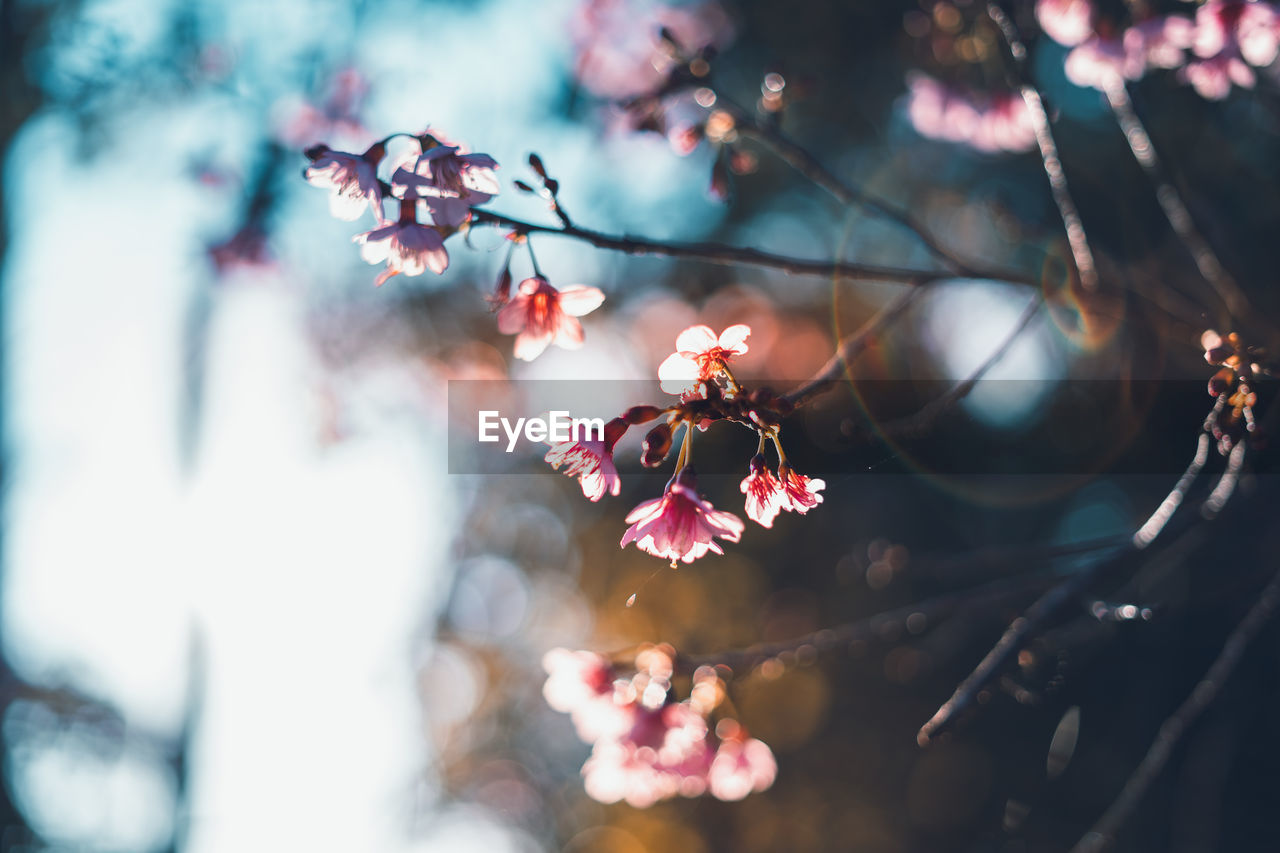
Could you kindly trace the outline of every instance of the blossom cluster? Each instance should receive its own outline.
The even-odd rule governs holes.
[[[475,209],[499,194],[498,163],[490,155],[467,153],[463,147],[445,142],[437,134],[425,133],[414,136],[393,134],[358,154],[336,151],[320,143],[304,152],[311,162],[304,175],[311,184],[330,191],[330,212],[337,218],[352,222],[371,212],[378,226],[354,237],[364,261],[387,265],[374,281],[378,287],[396,275],[419,276],[428,270],[442,275],[450,264],[445,240],[471,226]],[[579,285],[557,290],[535,266],[534,275],[522,280],[511,297],[510,254],[491,301],[496,311],[499,332],[515,336],[514,357],[531,361],[552,344],[572,350],[583,345],[583,329],[577,318],[593,311],[605,300],[599,289]],[[401,135],[410,139],[410,150],[388,163],[388,143]],[[530,163],[549,185],[540,160],[531,155]],[[511,234],[512,244],[527,243],[527,235]],[[393,218],[385,215],[388,202],[399,211]]]
[[[1066,60],[1066,74],[1076,85],[1105,89],[1128,80],[1137,80],[1150,68],[1173,69],[1205,99],[1223,99],[1234,85],[1250,89],[1256,82],[1255,68],[1271,66],[1280,51],[1280,7],[1264,0],[1209,0],[1197,8],[1194,18],[1176,14],[1152,15],[1122,24],[1106,16],[1092,0],[1037,0],[1036,15],[1043,31],[1060,44],[1072,48]]]
[[[708,794],[720,800],[735,801],[771,787],[777,773],[776,761],[768,745],[750,736],[739,722],[721,713],[714,727],[708,722],[724,698],[724,682],[714,667],[702,666],[694,672],[689,698],[677,702],[674,697],[674,650],[666,646],[647,646],[638,653],[631,677],[623,677],[607,659],[595,653],[556,648],[546,654],[542,663],[548,675],[543,694],[551,708],[570,715],[579,736],[593,748],[582,769],[585,790],[593,799],[607,804],[622,801],[641,809],[678,795],[692,797]]]
[[[1252,408],[1257,404],[1257,395],[1254,389],[1254,377],[1273,374],[1271,367],[1267,364],[1265,351],[1244,344],[1237,333],[1230,333],[1224,337],[1214,330],[1206,330],[1201,337],[1206,363],[1220,368],[1208,381],[1208,393],[1215,398],[1215,406],[1206,422],[1206,428],[1218,443],[1219,452],[1226,455],[1245,435],[1257,431]]]
[[[991,153],[1006,152],[1017,153],[1030,150],[1036,146],[1035,130],[1030,113],[1020,94],[1010,91],[982,94],[955,86],[951,86],[921,72],[913,72],[908,75],[907,113],[915,130],[925,137],[968,145],[980,151]]]
[[[733,374],[729,362],[748,351],[749,326],[739,324],[718,334],[704,324],[686,328],[677,338],[676,349],[658,368],[661,388],[679,399],[667,407],[636,405],[606,424],[602,439],[552,443],[544,459],[554,467],[578,479],[585,496],[592,501],[621,492],[621,482],[613,456],[615,446],[631,426],[657,421],[643,440],[641,462],[648,467],[659,467],[672,451],[675,431],[683,427],[683,440],[674,475],[661,496],[642,502],[626,516],[628,527],[619,545],[635,544],[641,550],[671,562],[673,569],[680,562],[690,563],[708,553],[723,554],[719,541],[738,542],[746,526],[734,513],[717,509],[699,493],[692,461],[693,433],[706,431],[715,420],[730,420],[758,433],[760,446],[748,465],[748,475],[740,484],[747,516],[768,529],[782,510],[804,514],[821,502],[825,482],[799,474],[791,467],[782,448],[780,419],[791,411],[788,402],[763,388],[746,391]],[[774,445],[779,459],[776,476],[770,469],[764,453],[768,441]]]

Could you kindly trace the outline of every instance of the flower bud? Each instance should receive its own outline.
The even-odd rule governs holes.
[[[611,453],[615,445],[625,434],[630,425],[623,418],[614,418],[605,425],[604,432],[604,438],[605,450]]]
[[[655,406],[645,404],[634,406],[628,409],[621,417],[627,423],[632,425],[645,423],[653,420],[662,414],[663,410]]]
[[[670,425],[664,422],[653,428],[646,436],[643,442],[641,462],[646,467],[656,467],[664,461],[672,446],[672,429]]]
[[[1209,381],[1208,386],[1208,392],[1210,396],[1217,397],[1224,393],[1230,388],[1234,375],[1231,370],[1224,368],[1216,373]]]

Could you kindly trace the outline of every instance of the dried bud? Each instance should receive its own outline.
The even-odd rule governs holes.
[[[664,461],[672,446],[672,429],[670,425],[664,422],[653,428],[645,437],[642,447],[641,463],[646,467],[657,467]]]
[[[511,287],[513,280],[509,267],[504,267],[501,272],[494,290],[489,299],[491,310],[496,311],[503,306],[509,301]]]
[[[1230,369],[1224,368],[1219,371],[1209,380],[1208,387],[1208,392],[1211,396],[1216,397],[1220,396],[1228,391],[1234,379],[1234,374]]]
[[[604,432],[604,442],[606,451],[611,453],[617,442],[624,436],[630,425],[627,421],[621,418],[614,418],[605,425]]]
[[[628,424],[634,425],[646,423],[653,420],[661,415],[664,410],[648,404],[634,406],[628,409],[621,417]]]

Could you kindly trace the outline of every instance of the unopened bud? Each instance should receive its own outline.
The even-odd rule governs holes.
[[[653,428],[646,436],[643,442],[641,462],[646,467],[656,467],[664,461],[672,446],[672,430],[669,424],[664,422]]]
[[[606,452],[611,453],[615,445],[625,434],[630,425],[623,418],[614,418],[605,425],[603,438]]]
[[[627,423],[633,425],[646,423],[653,420],[661,415],[665,411],[655,406],[645,404],[634,406],[628,409],[621,417]]]
[[[535,153],[530,153],[528,160],[529,165],[533,171],[545,180],[548,176],[544,165],[540,157]]]

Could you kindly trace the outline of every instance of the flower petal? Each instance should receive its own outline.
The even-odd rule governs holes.
[[[703,353],[716,346],[718,342],[717,337],[712,329],[705,325],[695,325],[687,328],[680,333],[676,341],[676,352]]]
[[[571,317],[580,317],[593,311],[601,305],[605,298],[604,293],[597,288],[578,285],[574,285],[563,289],[559,291],[559,304],[562,311]]]
[[[718,339],[718,346],[731,352],[735,355],[741,355],[749,352],[745,340],[751,333],[751,327],[745,324],[738,324],[729,327],[721,333]]]

